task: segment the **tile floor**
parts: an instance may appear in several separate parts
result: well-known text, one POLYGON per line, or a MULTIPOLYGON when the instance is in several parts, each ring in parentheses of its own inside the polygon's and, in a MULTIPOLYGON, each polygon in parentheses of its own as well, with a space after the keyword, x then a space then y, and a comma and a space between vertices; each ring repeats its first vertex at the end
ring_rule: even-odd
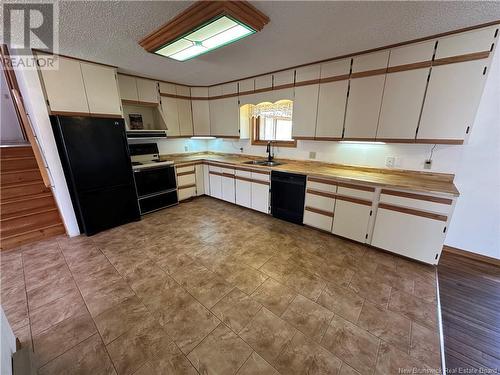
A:
POLYGON ((287 374, 399 374, 399 368, 436 369, 440 367, 435 290, 435 269, 381 252, 308 228, 287 223, 256 212, 205 197, 146 216, 141 220, 91 237, 60 238, 1 253, 1 303, 16 334, 24 344, 33 347, 40 374, 287 374))

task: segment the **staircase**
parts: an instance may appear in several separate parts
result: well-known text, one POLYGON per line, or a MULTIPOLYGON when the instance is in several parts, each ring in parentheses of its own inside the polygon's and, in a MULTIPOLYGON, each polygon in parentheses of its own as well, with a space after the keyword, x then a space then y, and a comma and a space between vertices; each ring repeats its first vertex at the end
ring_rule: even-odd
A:
POLYGON ((0 147, 0 249, 4 250, 12 248, 28 243, 66 233, 51 190, 45 186, 31 146, 29 144, 21 146, 8 146, 0 147))

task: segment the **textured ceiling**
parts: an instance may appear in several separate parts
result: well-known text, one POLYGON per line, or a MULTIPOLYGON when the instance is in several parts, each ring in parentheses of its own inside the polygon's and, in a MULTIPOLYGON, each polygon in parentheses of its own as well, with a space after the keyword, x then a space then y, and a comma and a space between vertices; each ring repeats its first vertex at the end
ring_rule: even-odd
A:
POLYGON ((120 71, 138 74, 180 83, 207 85, 240 78, 336 56, 500 19, 500 2, 451 2, 403 1, 399 2, 373 1, 369 2, 311 1, 261 1, 252 3, 270 17, 270 23, 260 32, 233 44, 186 62, 178 62, 145 52, 137 43, 142 37, 169 20, 192 3, 183 1, 65 1, 59 3, 60 35, 60 53, 118 66, 120 71))

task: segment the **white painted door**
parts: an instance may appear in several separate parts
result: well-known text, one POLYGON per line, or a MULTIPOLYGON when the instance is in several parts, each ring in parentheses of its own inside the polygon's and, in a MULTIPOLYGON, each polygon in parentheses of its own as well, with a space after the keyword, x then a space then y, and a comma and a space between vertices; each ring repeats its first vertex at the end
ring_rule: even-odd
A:
POLYGON ((134 77, 118 74, 118 81, 120 93, 121 100, 127 100, 138 101, 138 95, 136 78, 134 77))
POLYGON ((181 99, 177 99, 177 105, 179 121, 180 135, 183 136, 193 136, 193 126, 191 106, 191 101, 187 99, 181 99))
POLYGON ((171 137, 172 136, 180 136, 179 117, 178 115, 177 100, 176 98, 168 97, 165 96, 161 98, 161 106, 163 114, 167 128, 167 136, 171 137))
POLYGON ((251 205, 252 209, 267 213, 269 212, 269 185, 253 182, 251 184, 251 205))
POLYGON ((486 75, 482 74, 489 60, 476 60, 465 62, 432 67, 432 69, 421 119, 417 134, 417 139, 432 140, 463 140, 473 124, 485 82, 486 75))
POLYGON ((416 215, 394 211, 383 208, 378 208, 375 223, 371 244, 376 247, 390 251, 428 263, 433 264, 437 264, 443 245, 445 237, 445 229, 446 223, 442 221, 416 215))
POLYGON ((315 134, 318 99, 319 88, 319 84, 313 84, 311 85, 295 87, 292 121, 292 137, 294 138, 298 137, 309 138, 314 138, 315 134))
POLYGON ((336 199, 335 208, 335 212, 333 220, 332 233, 344 237, 363 243, 366 242, 366 236, 368 232, 368 224, 370 216, 371 206, 338 199, 336 199))
POLYGON ((145 79, 137 78, 137 82, 138 100, 142 102, 155 103, 159 103, 158 85, 156 81, 145 79))
POLYGON ((89 113, 89 109, 84 86, 80 62, 75 60, 61 57, 57 57, 59 66, 59 70, 50 70, 40 69, 47 97, 51 111, 55 112, 59 111, 66 112, 70 112, 89 113))
POLYGON ((348 80, 332 82, 320 84, 319 90, 318 111, 317 115, 316 134, 315 134, 317 138, 341 138, 344 124, 345 108, 347 98, 348 80))
POLYGON ((375 139, 378 121, 381 105, 385 79, 385 73, 381 73, 387 68, 389 54, 388 50, 370 54, 353 57, 352 73, 350 83, 349 97, 347 103, 344 138, 365 139, 375 139), (375 74, 367 72, 376 72, 378 70, 380 74, 365 76, 362 74, 375 74))
POLYGON ((379 122, 377 132, 377 138, 382 140, 389 139, 415 139, 420 114, 422 109, 430 66, 435 47, 435 40, 431 40, 423 42, 391 49, 389 61, 389 70, 386 79, 379 122), (408 70, 399 70, 410 64, 428 64, 428 67, 423 66, 422 69, 408 70))
POLYGON ((81 62, 82 74, 90 112, 92 114, 101 114, 122 115, 121 105, 121 101, 118 90, 118 86, 116 74, 116 70, 113 68, 95 64, 81 62))
POLYGON ((196 189, 196 196, 200 196, 205 194, 205 190, 204 171, 204 165, 200 164, 195 166, 196 189))
POLYGON ((223 176, 221 181, 222 187, 222 199, 226 201, 234 204, 235 202, 235 181, 234 177, 223 176))

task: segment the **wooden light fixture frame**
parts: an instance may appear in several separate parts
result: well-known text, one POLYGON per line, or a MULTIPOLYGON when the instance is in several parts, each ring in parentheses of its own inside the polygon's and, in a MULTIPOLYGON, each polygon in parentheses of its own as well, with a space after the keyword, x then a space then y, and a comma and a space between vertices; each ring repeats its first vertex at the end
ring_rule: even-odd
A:
POLYGON ((260 31, 269 21, 268 17, 252 5, 246 1, 198 1, 178 15, 166 24, 152 32, 138 42, 146 51, 153 53, 164 46, 197 29, 212 20, 223 16, 227 16, 250 27, 256 31, 260 31))

